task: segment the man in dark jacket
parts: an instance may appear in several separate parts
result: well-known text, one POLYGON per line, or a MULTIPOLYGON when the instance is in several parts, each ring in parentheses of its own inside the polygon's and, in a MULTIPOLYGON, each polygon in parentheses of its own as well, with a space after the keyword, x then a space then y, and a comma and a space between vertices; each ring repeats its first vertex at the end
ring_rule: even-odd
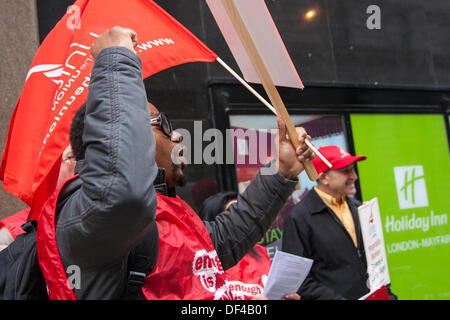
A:
POLYGON ((357 299, 369 292, 367 285, 367 266, 357 209, 360 204, 357 200, 351 197, 356 193, 355 182, 358 178, 354 169, 355 162, 365 160, 366 156, 353 156, 337 146, 327 146, 318 149, 333 166, 331 171, 324 162, 317 157, 312 161, 319 175, 318 185, 308 193, 306 197, 292 209, 285 222, 282 245, 284 251, 315 260, 310 272, 298 292, 303 299, 357 299))
MULTIPOLYGON (((158 232, 155 224, 156 192, 166 196, 175 196, 174 187, 183 182, 182 171, 184 167, 183 161, 172 162, 173 151, 180 141, 179 136, 175 136, 166 118, 152 105, 148 106, 142 76, 140 59, 133 51, 136 41, 136 35, 132 30, 115 27, 101 35, 90 49, 95 60, 86 108, 86 115, 81 117, 83 124, 81 144, 71 140, 77 162, 76 171, 80 177, 66 185, 58 198, 56 236, 59 253, 65 270, 69 265, 77 265, 81 271, 80 287, 73 290, 77 299, 121 299, 126 291, 128 259, 132 251, 145 246, 145 254, 150 257, 158 256, 158 232)), ((306 132, 299 128, 300 149, 295 151, 287 137, 284 123, 280 120, 279 158, 271 167, 273 175, 257 175, 244 193, 240 196, 237 204, 229 209, 230 213, 205 224, 217 254, 225 270, 237 263, 258 241, 272 222, 297 183, 297 175, 304 169, 301 160, 312 158, 312 152, 305 146, 306 132)), ((181 153, 174 157, 182 158, 181 153)), ((74 133, 79 132, 75 127, 74 133)))

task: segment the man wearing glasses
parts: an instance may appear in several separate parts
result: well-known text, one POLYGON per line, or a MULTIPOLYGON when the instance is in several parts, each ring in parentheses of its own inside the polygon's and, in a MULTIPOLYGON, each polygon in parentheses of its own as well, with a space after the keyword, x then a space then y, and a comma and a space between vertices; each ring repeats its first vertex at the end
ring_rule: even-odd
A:
POLYGON ((159 168, 164 168, 165 174, 165 181, 164 181, 171 196, 175 196, 175 192, 174 187, 179 186, 183 186, 187 183, 186 178, 183 172, 186 166, 186 161, 184 157, 184 150, 179 143, 182 142, 182 137, 178 132, 173 130, 173 127, 167 115, 163 112, 159 112, 153 104, 147 103, 150 111, 151 123, 153 129, 157 128, 158 129, 153 131, 156 141, 156 147, 155 160, 159 168), (172 154, 177 151, 179 152, 176 154, 172 154))
POLYGON ((80 176, 68 182, 51 199, 41 214, 38 248, 41 253, 40 262, 51 299, 120 299, 124 298, 171 299, 229 299, 225 271, 237 263, 263 235, 298 182, 297 176, 304 168, 300 159, 309 160, 313 155, 304 142, 308 135, 302 128, 298 129, 301 150, 295 150, 287 137, 284 123, 280 119, 279 158, 271 165, 272 175, 258 175, 234 204, 228 209, 229 213, 204 224, 187 204, 175 195, 175 187, 185 183, 184 173, 183 148, 174 149, 181 141, 181 136, 174 131, 166 115, 148 102, 142 78, 141 61, 133 51, 138 39, 133 30, 114 27, 98 38, 90 50, 95 59, 86 106, 79 109, 73 119, 70 137, 73 151, 77 161, 76 172, 80 176), (67 269, 76 265, 81 272, 77 287, 68 288, 64 279, 71 276, 67 269), (137 257, 153 270, 147 278, 141 269, 133 270, 137 257))

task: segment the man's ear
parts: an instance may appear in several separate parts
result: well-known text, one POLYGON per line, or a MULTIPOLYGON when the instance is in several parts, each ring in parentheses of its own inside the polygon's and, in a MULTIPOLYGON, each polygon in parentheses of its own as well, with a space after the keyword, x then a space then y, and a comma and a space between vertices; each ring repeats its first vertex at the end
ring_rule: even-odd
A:
POLYGON ((321 172, 319 175, 318 180, 317 178, 317 182, 318 184, 327 185, 328 183, 328 176, 325 172, 321 172))

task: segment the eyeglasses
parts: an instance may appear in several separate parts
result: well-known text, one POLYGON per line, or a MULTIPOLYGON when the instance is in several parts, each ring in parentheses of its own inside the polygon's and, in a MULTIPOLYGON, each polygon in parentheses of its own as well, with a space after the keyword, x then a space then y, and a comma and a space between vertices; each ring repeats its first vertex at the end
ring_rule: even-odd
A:
POLYGON ((151 121, 150 119, 151 125, 156 124, 160 125, 159 126, 159 127, 164 134, 170 138, 171 138, 173 130, 172 124, 171 123, 168 117, 164 112, 160 112, 156 118, 152 118, 151 121))

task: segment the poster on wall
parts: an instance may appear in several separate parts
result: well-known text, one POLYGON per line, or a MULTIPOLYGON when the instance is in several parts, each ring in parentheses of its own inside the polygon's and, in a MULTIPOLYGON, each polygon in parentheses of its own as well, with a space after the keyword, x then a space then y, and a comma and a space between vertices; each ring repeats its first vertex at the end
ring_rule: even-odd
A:
POLYGON ((371 200, 358 207, 358 212, 366 257, 369 279, 368 288, 369 286, 370 291, 374 291, 383 285, 388 285, 390 282, 387 257, 386 252, 381 219, 377 197, 371 200))
MULTIPOLYGON (((251 181, 262 167, 266 165, 272 159, 276 157, 276 150, 275 139, 277 135, 277 126, 276 117, 272 115, 230 115, 230 126, 233 139, 234 159, 239 192, 243 192, 251 181)), ((308 133, 312 138, 312 142, 316 148, 327 145, 337 145, 345 149, 347 148, 343 127, 343 120, 341 116, 333 115, 312 115, 306 116, 292 115, 291 118, 295 126, 301 126, 305 128, 308 133)), ((289 213, 293 206, 303 199, 310 190, 316 185, 316 181, 310 181, 306 173, 302 172, 299 176, 300 184, 286 202, 274 222, 262 238, 258 243, 266 247, 270 258, 272 259, 276 251, 281 249, 281 239, 283 232, 283 225, 286 217, 289 213)))
POLYGON ((351 115, 351 123, 356 154, 367 154, 367 160, 358 167, 362 197, 365 202, 377 196, 379 203, 379 207, 387 255, 392 291, 401 299, 450 299, 450 226, 448 221, 450 204, 450 166, 449 151, 445 123, 447 119, 440 115, 426 115, 351 115))

